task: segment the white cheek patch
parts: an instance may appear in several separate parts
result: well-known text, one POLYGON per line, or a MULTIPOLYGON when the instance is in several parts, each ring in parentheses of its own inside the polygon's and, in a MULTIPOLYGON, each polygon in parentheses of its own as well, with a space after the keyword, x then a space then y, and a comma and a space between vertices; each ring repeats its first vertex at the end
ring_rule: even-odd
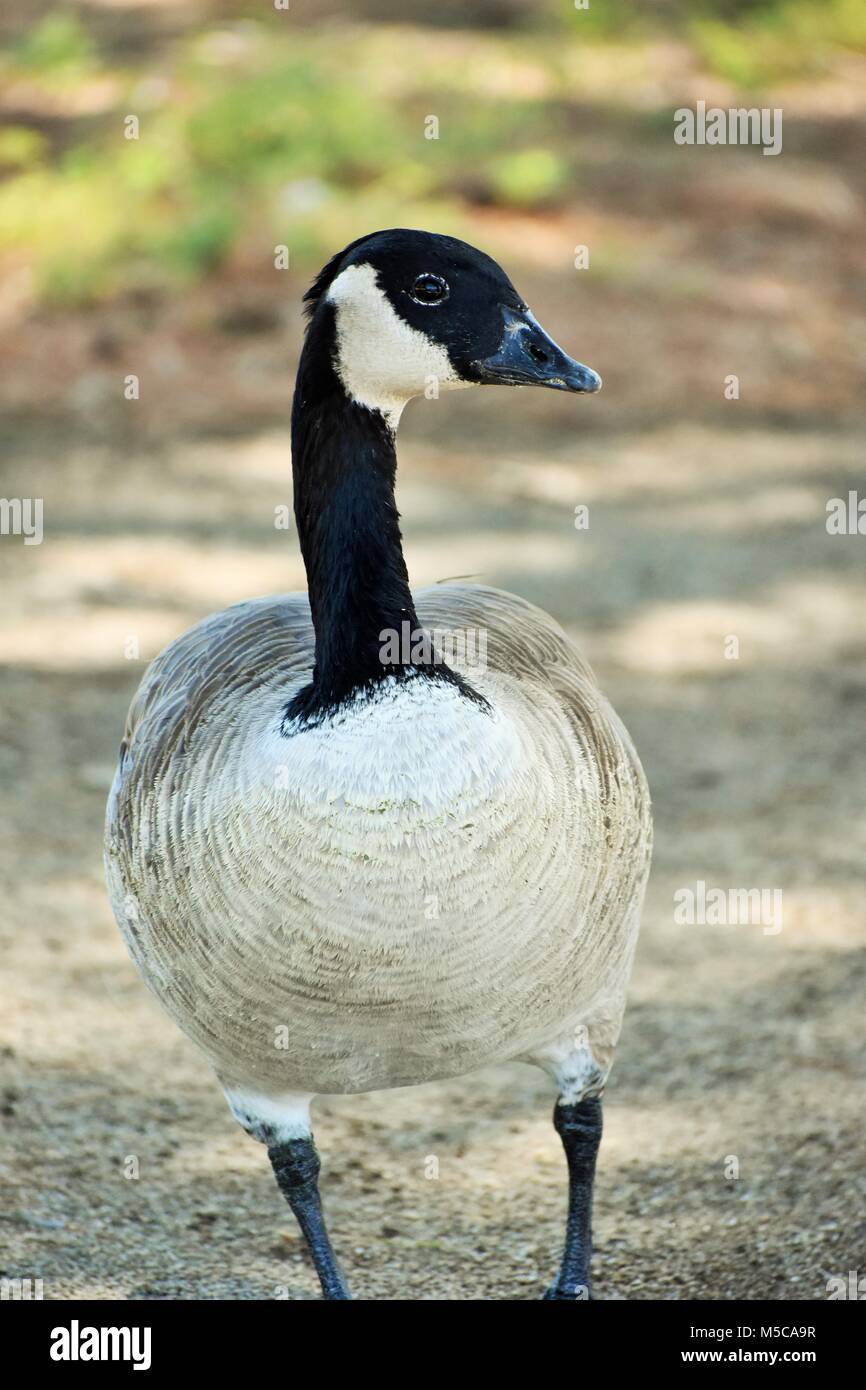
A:
POLYGON ((336 307, 336 369, 347 394, 357 403, 384 414, 392 428, 396 428, 403 406, 414 396, 473 385, 458 376, 444 348, 405 322, 395 311, 377 282, 375 269, 368 263, 347 268, 332 283, 326 296, 336 307))

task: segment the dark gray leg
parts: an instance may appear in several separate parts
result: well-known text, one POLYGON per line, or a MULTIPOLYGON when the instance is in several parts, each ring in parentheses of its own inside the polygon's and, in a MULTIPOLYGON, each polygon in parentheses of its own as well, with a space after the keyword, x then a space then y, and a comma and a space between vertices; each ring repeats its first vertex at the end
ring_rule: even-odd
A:
POLYGON ((599 1097, 585 1099, 575 1104, 558 1103, 554 1110, 554 1125, 561 1138, 567 1159, 569 1178, 568 1211, 564 1254, 557 1279, 544 1294, 544 1300, 576 1301, 590 1299, 591 1226, 592 1199, 596 1160, 602 1132, 602 1105, 599 1097))
POLYGON ((325 1225, 318 1188, 318 1178, 321 1165, 312 1136, 284 1141, 268 1146, 268 1154, 280 1189, 290 1205, 308 1245, 326 1300, 347 1300, 351 1297, 331 1246, 325 1225))

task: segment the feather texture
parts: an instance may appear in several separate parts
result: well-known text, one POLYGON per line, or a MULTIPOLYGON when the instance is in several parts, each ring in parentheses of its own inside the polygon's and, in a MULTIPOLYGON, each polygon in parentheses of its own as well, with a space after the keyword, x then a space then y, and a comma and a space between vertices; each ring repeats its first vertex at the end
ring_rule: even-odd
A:
POLYGON ((467 699, 457 684, 426 679, 384 680, 316 727, 284 725, 286 705, 311 681, 315 651, 308 598, 299 594, 251 600, 207 619, 174 641, 150 666, 131 705, 106 821, 106 863, 113 908, 137 967, 179 1025, 203 1049, 227 1088, 268 1095, 355 1092, 455 1076, 491 1062, 521 1056, 558 1068, 576 1050, 588 1060, 590 1089, 603 1085, 619 1030, 649 862, 651 832, 647 786, 631 741, 574 646, 551 618, 521 598, 479 585, 447 585, 414 592, 416 612, 425 628, 486 634, 486 670, 465 672, 484 701, 467 699))

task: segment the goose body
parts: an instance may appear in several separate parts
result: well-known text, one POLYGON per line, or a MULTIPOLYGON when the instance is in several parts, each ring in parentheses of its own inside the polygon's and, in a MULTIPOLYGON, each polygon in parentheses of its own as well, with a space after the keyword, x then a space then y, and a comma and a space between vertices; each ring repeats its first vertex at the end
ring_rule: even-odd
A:
MULTIPOLYGON (((278 1180, 308 1236, 327 1297, 346 1297, 309 1180, 309 1101, 315 1094, 352 1093, 457 1076, 514 1057, 535 1062, 553 1075, 575 1199, 574 1151, 597 1144, 595 1117, 619 1032, 649 861, 649 797, 631 741, 573 644, 548 615, 514 595, 483 586, 449 584, 411 593, 406 579, 393 500, 393 437, 402 403, 431 371, 444 386, 515 377, 513 318, 527 311, 500 270, 497 340, 470 345, 469 313, 434 340, 395 313, 387 277, 408 253, 431 295, 460 267, 494 266, 471 248, 423 233, 389 233, 383 247, 367 238, 333 260, 312 291, 313 314, 296 394, 293 439, 296 512, 311 592, 250 600, 211 617, 176 639, 149 667, 131 707, 106 817, 106 872, 115 915, 140 972, 171 1015, 210 1060, 242 1125, 268 1145, 278 1180), (431 632, 459 652, 468 632, 483 636, 483 662, 412 656, 383 661, 383 637, 431 632)), ((563 355, 544 364, 555 389, 593 389, 592 374, 563 355)), ((588 1225, 580 1241, 580 1288, 588 1288, 588 1225)), ((581 1297, 563 1274, 551 1297, 581 1297)), ((539 353, 560 352, 539 329, 539 353)))
POLYGON ((418 680, 384 685, 374 698, 360 698, 331 722, 287 735, 282 723, 288 698, 311 679, 315 641, 306 596, 296 594, 247 602, 207 620, 174 642, 151 666, 130 714, 109 817, 108 864, 114 909, 140 971, 178 1023, 201 1046, 229 1091, 264 1097, 366 1091, 459 1075, 489 1063, 541 1050, 588 1029, 586 1064, 606 1076, 622 1013, 646 860, 632 851, 646 836, 646 800, 639 766, 622 727, 564 634, 537 608, 495 589, 442 586, 416 594, 417 614, 426 628, 486 631, 488 670, 472 679, 491 707, 466 700, 455 686, 418 680))

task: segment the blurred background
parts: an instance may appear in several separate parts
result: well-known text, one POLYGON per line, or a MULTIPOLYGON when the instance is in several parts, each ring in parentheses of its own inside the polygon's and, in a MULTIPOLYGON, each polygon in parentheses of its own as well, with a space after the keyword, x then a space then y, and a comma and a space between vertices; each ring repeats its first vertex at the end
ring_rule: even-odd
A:
MULTIPOLYGON (((856 1267, 863 1248, 863 890, 866 670, 863 536, 827 534, 826 503, 864 486, 863 394, 866 371, 866 248, 863 177, 866 124, 866 5, 860 0, 593 0, 585 11, 564 0, 290 1, 289 9, 225 0, 6 0, 0 19, 0 380, 3 497, 44 499, 43 544, 0 535, 0 838, 4 1143, 0 1155, 3 1274, 44 1278, 47 1297, 312 1297, 315 1282, 261 1152, 235 1127, 204 1064, 139 984, 109 914, 101 874, 101 820, 126 707, 148 659, 198 617, 246 596, 304 586, 295 538, 274 527, 275 508, 291 501, 288 417, 306 283, 339 246, 379 226, 416 226, 461 236, 499 258, 552 336, 605 377, 599 399, 487 390, 412 405, 402 424, 399 496, 414 583, 471 573, 545 605, 581 643, 638 744, 654 793, 658 846, 629 1014, 609 1097, 598 1192, 597 1288, 600 1298, 826 1298, 826 1280, 856 1267), (674 110, 697 103, 782 109, 784 152, 674 144, 674 110), (697 884, 783 890, 784 930, 675 924, 673 894, 697 884)), ((333 1233, 359 1297, 537 1298, 556 1262, 564 1207, 564 1172, 544 1078, 518 1065, 418 1091, 319 1102, 318 1133, 333 1233), (440 1181, 423 1176, 428 1154, 440 1158, 440 1181)))

